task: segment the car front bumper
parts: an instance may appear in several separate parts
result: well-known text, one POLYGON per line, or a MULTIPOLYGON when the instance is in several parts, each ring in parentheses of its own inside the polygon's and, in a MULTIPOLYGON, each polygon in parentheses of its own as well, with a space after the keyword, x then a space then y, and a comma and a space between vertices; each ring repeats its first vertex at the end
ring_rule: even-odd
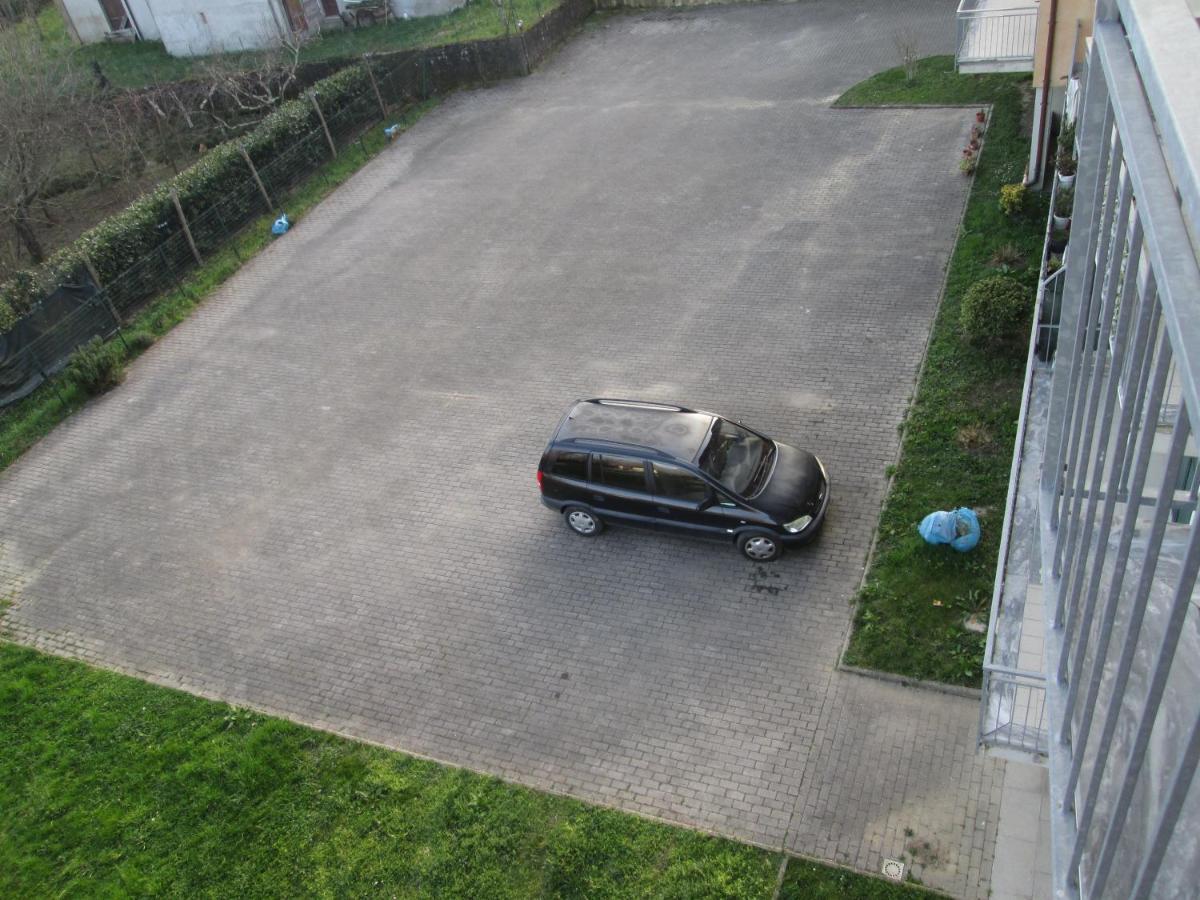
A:
POLYGON ((818 510, 809 526, 799 533, 791 533, 780 530, 780 538, 785 546, 800 546, 810 542, 815 538, 821 529, 826 515, 831 495, 831 488, 827 477, 826 480, 825 492, 818 510))

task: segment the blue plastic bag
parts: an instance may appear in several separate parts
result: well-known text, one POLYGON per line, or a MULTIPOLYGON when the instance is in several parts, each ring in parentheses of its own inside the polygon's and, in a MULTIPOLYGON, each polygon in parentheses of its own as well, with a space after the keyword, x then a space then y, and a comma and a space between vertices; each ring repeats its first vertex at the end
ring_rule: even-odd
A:
POLYGON ((918 530, 924 540, 931 544, 948 544, 957 551, 966 552, 972 549, 978 544, 980 537, 980 528, 978 518, 971 508, 959 508, 952 511, 937 511, 929 514, 920 523, 918 530))
POLYGON ((271 230, 272 234, 277 236, 285 234, 290 229, 290 223, 285 212, 273 223, 271 230))

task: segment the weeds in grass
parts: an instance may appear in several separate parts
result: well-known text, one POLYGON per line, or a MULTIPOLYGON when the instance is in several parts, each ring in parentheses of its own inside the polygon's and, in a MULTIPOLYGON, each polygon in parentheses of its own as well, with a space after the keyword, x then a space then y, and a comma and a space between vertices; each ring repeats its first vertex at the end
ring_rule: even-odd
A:
POLYGON ((987 425, 976 422, 960 426, 955 433, 955 441, 966 452, 976 454, 994 449, 995 439, 991 430, 987 425))
POLYGON ((1023 269, 1025 264, 1025 254, 1020 247, 1010 242, 997 247, 989 259, 989 266, 1007 273, 1023 269))

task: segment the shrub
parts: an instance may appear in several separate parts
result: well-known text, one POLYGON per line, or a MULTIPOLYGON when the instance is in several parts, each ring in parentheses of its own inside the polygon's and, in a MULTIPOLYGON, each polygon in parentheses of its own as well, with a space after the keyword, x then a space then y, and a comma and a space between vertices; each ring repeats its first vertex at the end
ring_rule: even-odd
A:
POLYGON ((1077 165, 1074 146, 1075 140, 1075 123, 1072 122, 1063 126, 1059 134, 1055 164, 1058 171, 1061 175, 1070 176, 1075 174, 1077 165))
POLYGON ((1003 184, 1000 189, 999 204, 1001 211, 1006 215, 1012 217, 1018 215, 1025 210, 1027 199, 1027 189, 1025 183, 1003 184))
POLYGON ((1076 133, 1075 122, 1071 121, 1062 126, 1059 133, 1057 142, 1059 151, 1064 151, 1070 154, 1074 154, 1075 135, 1076 133))
POLYGON ((968 341, 979 346, 1007 342, 1019 336, 1032 307, 1032 298, 1027 290, 1018 280, 1007 275, 994 275, 978 281, 967 290, 962 299, 960 314, 961 330, 968 341))
POLYGON ((71 357, 66 370, 68 378, 90 395, 98 395, 114 387, 122 381, 124 375, 123 364, 116 347, 105 344, 99 337, 95 337, 79 348, 71 357))
POLYGON ((1059 189, 1055 197, 1054 213, 1061 218, 1067 218, 1072 215, 1073 207, 1073 188, 1068 187, 1059 189))
MULTIPOLYGON (((323 139, 318 139, 320 125, 308 96, 280 103, 250 134, 214 147, 192 166, 133 201, 127 208, 105 219, 72 243, 56 251, 36 269, 19 272, 0 287, 0 334, 35 307, 57 284, 68 282, 87 256, 108 289, 120 293, 120 306, 136 305, 174 283, 168 266, 185 269, 192 265, 190 253, 181 240, 163 246, 164 239, 181 230, 169 195, 176 191, 202 253, 210 252, 228 236, 228 230, 263 212, 261 200, 250 185, 248 170, 237 146, 243 145, 271 191, 286 189, 328 158, 329 152, 323 139), (163 265, 147 265, 127 274, 132 265, 160 245, 164 247, 163 265), (213 216, 202 215, 220 202, 222 208, 213 216), (314 139, 298 141, 307 134, 314 139)), ((352 118, 361 109, 375 115, 375 107, 359 102, 370 82, 362 64, 348 67, 313 85, 326 116, 331 122, 340 110, 352 118)))
POLYGON ((140 329, 123 335, 124 342, 132 353, 139 353, 147 349, 156 342, 156 338, 151 332, 140 329))

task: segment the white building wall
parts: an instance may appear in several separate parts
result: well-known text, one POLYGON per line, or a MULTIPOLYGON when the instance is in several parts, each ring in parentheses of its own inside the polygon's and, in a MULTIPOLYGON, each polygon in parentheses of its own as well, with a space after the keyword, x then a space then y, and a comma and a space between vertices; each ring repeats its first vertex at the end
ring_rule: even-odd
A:
POLYGON ((395 15, 402 18, 406 16, 412 18, 426 16, 440 15, 466 5, 466 0, 391 0, 392 9, 395 15))
POLYGON ((82 43, 92 43, 102 41, 109 32, 108 21, 98 0, 59 0, 64 16, 75 35, 82 43))
POLYGON ((174 56, 194 56, 267 47, 279 40, 281 22, 286 22, 282 10, 277 6, 274 15, 268 0, 147 0, 151 6, 160 36, 168 53, 174 56))
MULTIPOLYGON (((145 40, 160 40, 161 36, 154 13, 149 4, 149 0, 124 0, 126 8, 135 22, 140 36, 145 40)), ((99 5, 98 0, 95 5, 99 5)))

